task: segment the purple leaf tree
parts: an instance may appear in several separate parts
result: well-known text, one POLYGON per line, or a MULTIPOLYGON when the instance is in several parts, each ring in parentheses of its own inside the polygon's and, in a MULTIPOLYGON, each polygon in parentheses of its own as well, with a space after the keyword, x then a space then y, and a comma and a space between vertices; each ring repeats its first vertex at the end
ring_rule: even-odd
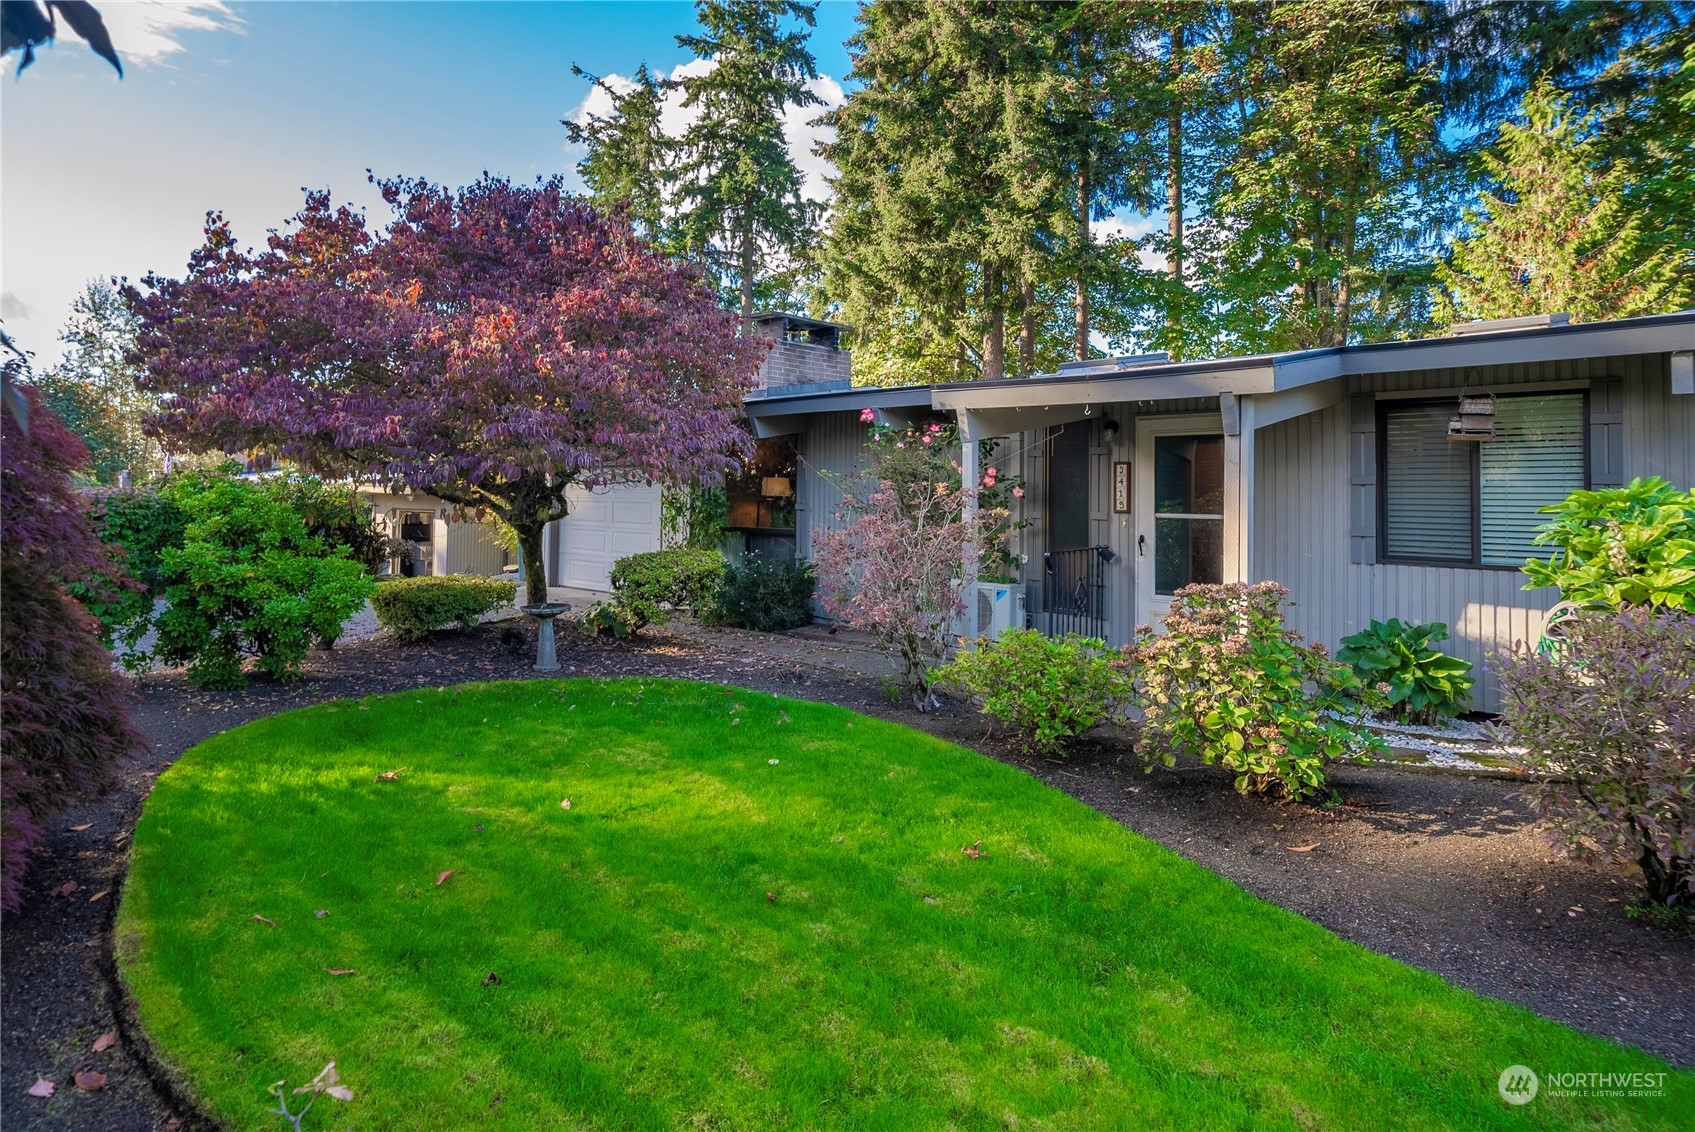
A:
POLYGON ((271 234, 265 251, 242 251, 221 215, 209 214, 205 240, 180 280, 151 275, 124 293, 140 320, 138 351, 146 386, 170 404, 155 426, 197 449, 264 449, 326 474, 349 474, 428 493, 470 510, 487 509, 514 528, 527 566, 527 601, 546 601, 543 527, 567 514, 569 486, 595 488, 625 477, 678 485, 718 483, 747 439, 735 419, 769 343, 739 334, 736 316, 719 308, 699 271, 663 258, 621 223, 564 191, 558 179, 520 186, 488 175, 457 192, 417 179, 375 181, 396 216, 386 228, 373 231, 362 214, 315 191, 285 229, 271 234))

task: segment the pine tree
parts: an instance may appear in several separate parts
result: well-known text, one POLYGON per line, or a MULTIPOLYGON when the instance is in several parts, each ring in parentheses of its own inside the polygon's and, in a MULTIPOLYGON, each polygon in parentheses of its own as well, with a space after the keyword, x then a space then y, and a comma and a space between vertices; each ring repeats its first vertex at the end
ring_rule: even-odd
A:
POLYGON ((813 238, 819 210, 800 194, 804 178, 786 149, 782 121, 787 110, 824 105, 806 82, 817 77, 816 62, 806 46, 807 30, 815 24, 816 5, 792 0, 698 0, 697 14, 702 34, 677 36, 677 43, 715 65, 707 72, 680 79, 685 105, 700 114, 681 139, 675 181, 678 226, 685 248, 737 282, 744 327, 750 322, 757 278, 793 267, 795 257, 813 238), (783 19, 799 21, 801 30, 783 30, 783 19))
POLYGON ((654 76, 644 63, 638 67, 631 86, 622 89, 573 65, 573 74, 586 78, 611 98, 613 110, 606 116, 589 114, 582 122, 563 120, 571 142, 586 146, 588 151, 577 167, 596 204, 604 208, 625 208, 647 237, 663 243, 667 186, 675 159, 675 142, 664 134, 660 120, 663 100, 671 84, 654 76))
POLYGON ((1576 322, 1667 312, 1695 302, 1688 272, 1690 246, 1660 241, 1647 216, 1630 201, 1633 171, 1622 161, 1607 158, 1592 115, 1576 112, 1552 84, 1540 83, 1527 95, 1522 108, 1524 123, 1503 124, 1498 142, 1482 157, 1484 171, 1498 187, 1483 197, 1482 211, 1468 210, 1466 218, 1474 233, 1455 241, 1448 261, 1437 268, 1437 278, 1449 296, 1440 313, 1445 322, 1559 312, 1569 313, 1576 322))

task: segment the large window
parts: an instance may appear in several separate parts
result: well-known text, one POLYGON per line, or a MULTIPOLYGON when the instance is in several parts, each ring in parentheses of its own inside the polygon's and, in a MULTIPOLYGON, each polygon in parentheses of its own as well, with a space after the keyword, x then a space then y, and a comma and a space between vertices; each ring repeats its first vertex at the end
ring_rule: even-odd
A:
POLYGON ((1501 396, 1497 403, 1494 439, 1487 441, 1451 441, 1446 432, 1456 399, 1427 403, 1380 402, 1379 417, 1381 556, 1383 560, 1481 566, 1517 567, 1539 550, 1530 541, 1546 518, 1537 511, 1587 486, 1584 393, 1501 396))
POLYGON ((1224 453, 1223 436, 1156 435, 1154 439, 1155 593, 1163 596, 1194 583, 1217 583, 1222 582, 1224 453))

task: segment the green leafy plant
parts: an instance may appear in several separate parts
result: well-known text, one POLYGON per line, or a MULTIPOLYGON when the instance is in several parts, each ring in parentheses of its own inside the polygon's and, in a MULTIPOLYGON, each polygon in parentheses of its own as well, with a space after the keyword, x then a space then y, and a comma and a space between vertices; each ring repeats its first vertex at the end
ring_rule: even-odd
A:
POLYGON ((66 590, 83 604, 100 625, 103 642, 132 670, 146 663, 137 646, 151 626, 154 602, 162 590, 162 554, 167 548, 180 547, 189 518, 185 511, 154 489, 105 492, 93 498, 88 514, 99 537, 135 585, 115 584, 119 579, 86 577, 67 580, 66 590))
POLYGON ((726 566, 723 555, 715 550, 682 547, 633 555, 616 561, 610 575, 611 586, 617 602, 643 619, 646 624, 663 625, 668 619, 670 611, 684 609, 700 611, 710 604, 722 582, 726 566))
POLYGON ((702 550, 719 551, 728 526, 728 500, 724 487, 693 487, 665 491, 661 503, 662 545, 667 548, 683 547, 702 550))
POLYGON ((1474 681, 1471 662, 1445 654, 1431 645, 1449 639, 1447 624, 1436 622, 1417 626, 1393 618, 1386 622, 1373 620, 1367 629, 1343 638, 1336 659, 1351 666, 1363 685, 1375 688, 1388 699, 1387 714, 1396 719, 1428 726, 1440 717, 1456 715, 1468 706, 1474 681))
POLYGON ((1695 493, 1678 489, 1662 478, 1637 478, 1621 488, 1574 492, 1564 501, 1541 510, 1555 517, 1537 533, 1535 544, 1556 547, 1549 560, 1530 559, 1522 569, 1530 579, 1524 588, 1558 587, 1563 600, 1588 608, 1615 609, 1627 606, 1658 606, 1695 614, 1695 493))
POLYGON ((1695 618, 1637 606, 1619 611, 1581 611, 1564 623, 1561 647, 1550 652, 1522 645, 1496 663, 1504 699, 1499 727, 1514 765, 1532 779, 1521 795, 1549 824, 1550 841, 1577 859, 1640 869, 1651 906, 1695 908, 1695 780, 1690 753, 1695 750, 1695 618))
POLYGON ((1051 639, 1033 630, 1010 629, 994 641, 981 641, 975 650, 961 651, 936 673, 936 681, 960 690, 980 703, 985 713, 1011 726, 1018 733, 1026 750, 1035 754, 1053 754, 1103 720, 1130 697, 1131 687, 1122 669, 1114 663, 1103 640, 1072 635, 1051 639))
POLYGON ((476 576, 436 576, 398 579, 382 582, 371 597, 371 605, 379 623, 402 642, 421 640, 434 631, 452 626, 463 630, 474 627, 482 615, 513 603, 516 591, 516 581, 476 576))
POLYGON ((244 686, 243 657, 251 655, 273 679, 293 679, 312 641, 333 644, 345 620, 369 598, 375 585, 363 565, 350 557, 348 550, 311 534, 299 513, 262 483, 213 473, 200 473, 176 478, 163 489, 165 496, 189 516, 181 547, 166 547, 159 557, 167 607, 157 620, 157 657, 169 664, 186 664, 191 679, 201 687, 230 689, 244 686))
POLYGON ((766 632, 779 632, 811 624, 813 617, 811 601, 816 582, 808 565, 771 560, 753 551, 746 555, 741 563, 727 568, 717 592, 705 614, 705 619, 714 624, 766 632))
POLYGON ((620 640, 634 635, 647 624, 638 613, 614 601, 601 601, 589 605, 576 617, 575 622, 580 631, 590 636, 609 636, 620 640))
POLYGON ((1353 710, 1382 707, 1381 695, 1331 658, 1321 644, 1304 644, 1299 634, 1284 628, 1281 606, 1289 591, 1275 582, 1194 585, 1178 590, 1164 619, 1164 634, 1140 626, 1135 641, 1123 649, 1124 662, 1135 666, 1145 720, 1139 748, 1151 771, 1154 761, 1171 767, 1181 752, 1235 771, 1235 787, 1242 793, 1278 790, 1293 800, 1307 797, 1323 787, 1327 763, 1384 751, 1384 743, 1347 722, 1353 710))

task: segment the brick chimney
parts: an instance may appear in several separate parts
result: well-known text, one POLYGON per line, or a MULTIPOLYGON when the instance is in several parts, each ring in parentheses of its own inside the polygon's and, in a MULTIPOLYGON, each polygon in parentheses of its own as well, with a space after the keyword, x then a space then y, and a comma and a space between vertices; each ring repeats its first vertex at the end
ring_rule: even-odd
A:
POLYGON ((840 332, 848 328, 842 325, 779 312, 755 313, 753 320, 756 333, 773 340, 775 344, 762 364, 754 396, 765 396, 848 387, 851 383, 850 353, 839 346, 840 332))

